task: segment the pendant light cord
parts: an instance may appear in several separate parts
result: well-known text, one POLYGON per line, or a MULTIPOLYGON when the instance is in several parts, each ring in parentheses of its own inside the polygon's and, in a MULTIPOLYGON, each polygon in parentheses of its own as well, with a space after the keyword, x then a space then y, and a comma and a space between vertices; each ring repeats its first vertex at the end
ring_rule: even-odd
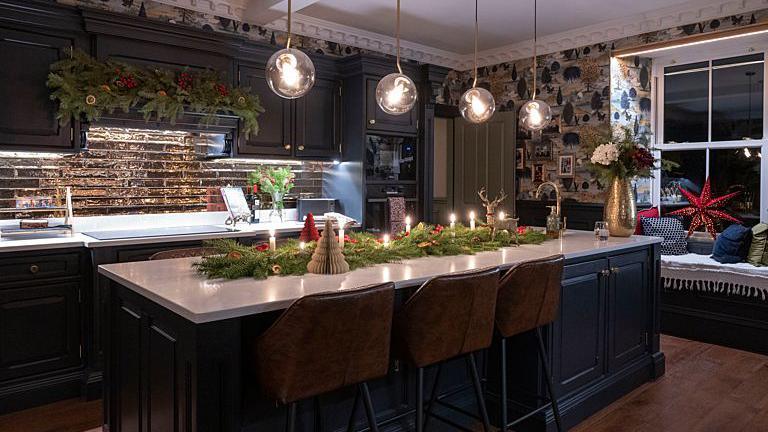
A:
POLYGON ((536 95, 537 73, 537 0, 534 0, 534 36, 533 59, 533 84, 532 95, 531 99, 536 101, 536 95))
POLYGON ((400 4, 400 0, 397 0, 396 24, 396 62, 399 74, 403 74, 402 69, 400 63, 400 11, 401 9, 400 4))
POLYGON ((474 32, 475 30, 474 39, 474 76, 473 83, 472 87, 476 87, 478 79, 478 65, 477 61, 478 45, 478 0, 475 0, 475 27, 474 32))
POLYGON ((288 33, 286 45, 286 49, 290 49, 291 39, 292 34, 291 33, 292 10, 292 4, 291 0, 288 0, 288 4, 287 25, 287 33, 288 33))

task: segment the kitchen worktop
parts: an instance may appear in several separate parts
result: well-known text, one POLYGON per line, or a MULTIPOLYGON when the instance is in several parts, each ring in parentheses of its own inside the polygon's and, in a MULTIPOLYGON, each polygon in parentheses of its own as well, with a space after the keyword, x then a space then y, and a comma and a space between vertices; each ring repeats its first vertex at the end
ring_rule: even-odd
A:
POLYGON ((399 287, 418 285, 432 276, 488 267, 504 266, 554 255, 562 254, 569 260, 601 253, 609 253, 660 242, 661 238, 640 236, 625 238, 611 238, 605 242, 598 242, 592 232, 580 231, 568 231, 562 240, 551 240, 539 245, 525 245, 472 255, 441 257, 427 257, 368 267, 338 275, 274 276, 261 281, 248 278, 234 280, 208 279, 195 271, 193 264, 200 258, 188 258, 103 265, 99 267, 99 273, 167 308, 193 322, 202 323, 282 309, 298 298, 312 293, 352 289, 367 285, 392 281, 399 287))

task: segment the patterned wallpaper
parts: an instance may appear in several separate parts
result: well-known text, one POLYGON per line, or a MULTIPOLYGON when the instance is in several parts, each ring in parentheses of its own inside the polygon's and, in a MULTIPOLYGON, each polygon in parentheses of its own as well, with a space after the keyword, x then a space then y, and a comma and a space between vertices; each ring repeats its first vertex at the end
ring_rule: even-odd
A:
MULTIPOLYGON (((548 102, 553 110, 553 121, 550 127, 540 133, 532 134, 520 129, 518 145, 525 148, 525 169, 518 171, 518 199, 532 199, 535 185, 534 172, 539 173, 542 180, 559 182, 562 186, 565 198, 590 203, 603 203, 602 186, 584 167, 588 156, 579 145, 580 135, 587 128, 605 128, 627 126, 640 133, 650 134, 651 101, 651 58, 610 59, 610 49, 635 46, 760 22, 768 21, 768 8, 750 14, 731 16, 617 40, 539 56, 538 61, 538 98, 548 102), (561 175, 559 169, 560 156, 574 156, 574 175, 561 175)), ((480 68, 478 82, 494 94, 499 111, 518 110, 522 102, 530 98, 533 60, 529 58, 480 68)), ((439 102, 456 105, 462 93, 472 85, 472 71, 452 71, 447 76, 439 102)))
MULTIPOLYGON (((107 128, 92 128, 89 132, 89 150, 74 155, 41 157, 0 157, 0 208, 14 208, 18 198, 30 196, 54 196, 58 187, 72 186, 74 212, 76 216, 221 210, 215 204, 220 201, 218 187, 229 185, 246 187, 248 173, 263 165, 259 162, 240 159, 205 160, 197 151, 185 132, 169 132, 107 128)), ((324 164, 319 162, 303 162, 290 166, 296 174, 296 186, 287 198, 290 204, 298 196, 321 197, 324 164)), ((0 218, 12 219, 18 214, 0 214, 0 218)))

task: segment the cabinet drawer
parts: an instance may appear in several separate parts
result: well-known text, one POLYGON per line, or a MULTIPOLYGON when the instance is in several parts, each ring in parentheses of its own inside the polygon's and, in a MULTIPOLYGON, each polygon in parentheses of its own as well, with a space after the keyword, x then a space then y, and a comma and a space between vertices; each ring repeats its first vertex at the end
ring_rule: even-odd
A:
POLYGON ((74 276, 80 274, 79 263, 79 254, 71 253, 73 254, 56 254, 37 256, 32 256, 9 258, 4 257, 0 258, 0 283, 34 280, 66 276, 74 276))
POLYGON ((565 266, 563 270, 563 279, 569 279, 591 274, 598 273, 608 268, 608 260, 604 259, 600 259, 596 260, 575 264, 565 266))

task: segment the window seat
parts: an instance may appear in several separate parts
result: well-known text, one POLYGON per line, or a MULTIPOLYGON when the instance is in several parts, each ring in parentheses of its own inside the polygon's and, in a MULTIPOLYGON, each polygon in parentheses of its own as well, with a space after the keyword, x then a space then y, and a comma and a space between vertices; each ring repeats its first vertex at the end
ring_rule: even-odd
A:
POLYGON ((661 256, 661 276, 664 289, 681 290, 690 290, 743 296, 768 301, 768 267, 755 267, 748 263, 728 264, 723 264, 713 260, 710 256, 691 253, 686 255, 672 256, 661 256))

